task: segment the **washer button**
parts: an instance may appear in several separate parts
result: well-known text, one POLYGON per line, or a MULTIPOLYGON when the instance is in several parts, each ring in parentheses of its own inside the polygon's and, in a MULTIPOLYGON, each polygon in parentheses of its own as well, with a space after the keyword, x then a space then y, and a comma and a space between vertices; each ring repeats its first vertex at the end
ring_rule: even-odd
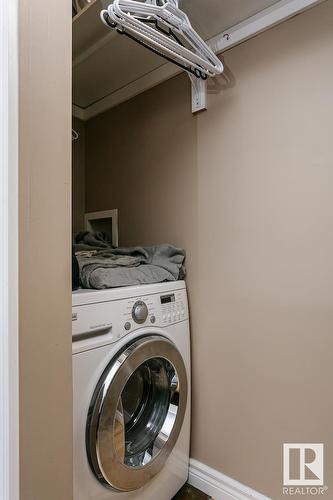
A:
POLYGON ((131 328, 131 323, 130 322, 126 322, 124 326, 125 330, 129 331, 131 328))
POLYGON ((156 322, 156 318, 155 315, 152 315, 150 319, 151 323, 155 324, 154 323, 156 322))

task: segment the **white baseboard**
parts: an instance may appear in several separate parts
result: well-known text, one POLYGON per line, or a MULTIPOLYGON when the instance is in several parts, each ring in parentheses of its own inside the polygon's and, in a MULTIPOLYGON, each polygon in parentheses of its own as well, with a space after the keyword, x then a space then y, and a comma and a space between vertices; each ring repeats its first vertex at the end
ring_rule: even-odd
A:
POLYGON ((215 500, 273 500, 268 497, 263 495, 217 471, 201 463, 194 459, 190 459, 189 476, 189 484, 210 496, 215 500))

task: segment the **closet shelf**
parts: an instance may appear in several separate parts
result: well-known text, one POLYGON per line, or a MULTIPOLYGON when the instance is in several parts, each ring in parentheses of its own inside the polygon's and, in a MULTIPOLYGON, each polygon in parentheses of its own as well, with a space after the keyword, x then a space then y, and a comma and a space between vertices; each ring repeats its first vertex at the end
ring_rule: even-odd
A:
MULTIPOLYGON (((120 35, 106 27, 100 19, 100 13, 112 0, 96 0, 73 17, 73 105, 74 115, 83 120, 87 120, 170 78, 179 72, 179 68, 147 50, 126 37, 120 35)), ((189 17, 194 28, 204 40, 208 40, 215 53, 219 53, 251 37, 305 9, 320 2, 322 0, 253 0, 246 2, 231 0, 206 0, 204 10, 202 6, 202 0, 181 0, 181 8, 189 17)))
POLYGON ((72 22, 73 24, 77 22, 77 21, 81 16, 82 15, 95 4, 97 0, 91 0, 89 4, 88 4, 83 8, 72 18, 72 22))
POLYGON ((73 104, 75 105, 76 115, 80 118, 84 110, 99 103, 102 99, 107 99, 131 84, 165 64, 161 58, 127 38, 106 27, 100 19, 100 13, 112 0, 95 0, 95 2, 89 5, 73 18, 73 104))
POLYGON ((73 61, 81 54, 92 46, 105 35, 109 33, 109 31, 100 20, 99 15, 105 4, 102 0, 94 0, 93 2, 81 10, 72 20, 73 32, 73 61))

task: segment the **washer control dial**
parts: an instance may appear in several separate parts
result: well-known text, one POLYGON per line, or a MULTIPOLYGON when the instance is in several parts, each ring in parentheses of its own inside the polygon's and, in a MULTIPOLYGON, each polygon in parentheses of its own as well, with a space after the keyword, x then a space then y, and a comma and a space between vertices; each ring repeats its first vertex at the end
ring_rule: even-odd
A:
POLYGON ((137 301, 134 305, 132 309, 132 317, 135 322, 139 324, 141 324, 145 322, 147 318, 148 314, 148 309, 146 304, 142 301, 137 301))

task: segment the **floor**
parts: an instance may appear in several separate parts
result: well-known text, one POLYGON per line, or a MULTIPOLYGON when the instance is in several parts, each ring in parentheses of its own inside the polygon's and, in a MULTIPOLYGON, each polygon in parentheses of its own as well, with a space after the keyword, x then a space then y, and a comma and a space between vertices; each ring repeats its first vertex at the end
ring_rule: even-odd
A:
POLYGON ((202 492, 193 487, 188 484, 185 484, 184 486, 173 499, 174 500, 213 500, 208 496, 202 492))

